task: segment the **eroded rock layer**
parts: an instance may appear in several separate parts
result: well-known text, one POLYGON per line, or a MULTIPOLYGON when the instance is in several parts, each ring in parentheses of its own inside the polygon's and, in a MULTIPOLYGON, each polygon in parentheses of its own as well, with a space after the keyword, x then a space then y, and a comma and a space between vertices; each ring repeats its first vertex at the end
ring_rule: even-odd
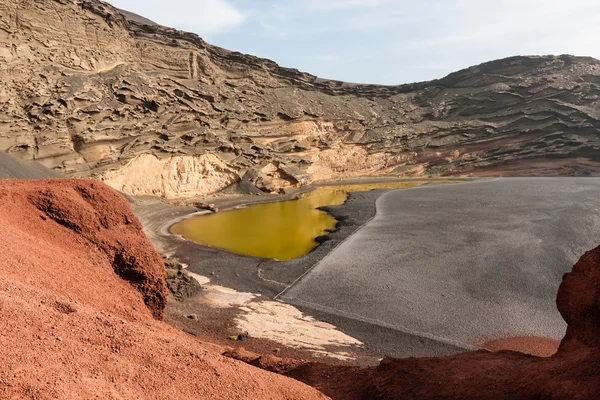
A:
POLYGON ((466 175, 597 174, 600 169, 599 149, 600 107, 600 62, 595 59, 569 56, 515 57, 479 65, 431 82, 397 86, 359 85, 319 79, 312 75, 278 66, 275 62, 214 47, 193 34, 163 27, 95 0, 3 0, 0 6, 0 148, 22 159, 35 159, 65 174, 78 177, 105 177, 112 186, 131 194, 158 194, 169 198, 203 194, 222 189, 251 171, 251 175, 263 175, 263 191, 335 177, 392 173, 408 175, 466 175), (139 179, 151 168, 152 179, 139 179))

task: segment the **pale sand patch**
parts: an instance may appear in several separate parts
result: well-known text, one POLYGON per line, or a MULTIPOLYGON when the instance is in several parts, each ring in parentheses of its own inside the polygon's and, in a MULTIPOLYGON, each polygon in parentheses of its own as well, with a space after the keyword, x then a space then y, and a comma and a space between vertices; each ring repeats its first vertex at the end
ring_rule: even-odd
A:
POLYGON ((202 287, 202 299, 206 302, 215 307, 220 308, 240 307, 245 305, 261 295, 251 293, 241 292, 222 286, 210 284, 210 278, 187 271, 187 273, 199 283, 202 287))
POLYGON ((334 325, 316 320, 312 317, 304 315, 301 311, 291 305, 276 301, 261 301, 259 302, 252 302, 241 308, 245 313, 236 318, 236 323, 241 330, 249 332, 251 336, 272 340, 293 348, 307 349, 318 355, 333 357, 341 359, 353 359, 348 352, 330 352, 327 347, 346 346, 361 346, 362 342, 337 330, 334 325))
POLYGON ((187 265, 184 265, 184 268, 190 277, 194 278, 200 285, 207 285, 210 283, 210 279, 207 277, 191 272, 187 270, 187 265))
POLYGON ((244 332, 248 332, 251 337, 266 339, 294 348, 308 350, 317 356, 330 357, 342 360, 351 360, 355 358, 347 351, 330 351, 327 347, 339 347, 362 346, 362 342, 337 330, 334 325, 320 321, 305 315, 295 307, 279 301, 255 301, 260 295, 251 293, 241 292, 221 286, 210 284, 210 278, 191 272, 187 271, 190 276, 198 281, 202 286, 202 299, 212 306, 220 308, 238 307, 244 312, 235 319, 238 329, 244 332))
POLYGON ((240 307, 247 304, 260 295, 256 295, 251 293, 238 292, 232 289, 216 285, 208 285, 203 287, 203 296, 205 301, 218 308, 240 307))

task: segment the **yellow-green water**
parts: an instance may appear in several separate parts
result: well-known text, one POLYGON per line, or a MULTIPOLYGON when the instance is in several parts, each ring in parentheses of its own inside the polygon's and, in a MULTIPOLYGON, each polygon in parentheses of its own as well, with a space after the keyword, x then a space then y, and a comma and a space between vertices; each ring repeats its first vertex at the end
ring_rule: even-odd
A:
POLYGON ((316 209, 317 207, 342 204, 346 199, 348 192, 368 191, 377 188, 401 188, 418 186, 429 182, 426 181, 409 181, 320 187, 294 200, 251 205, 244 208, 204 215, 184 220, 171 227, 171 232, 196 242, 241 254, 283 260, 293 259, 308 253, 319 244, 314 240, 336 226, 337 221, 327 213, 316 209))

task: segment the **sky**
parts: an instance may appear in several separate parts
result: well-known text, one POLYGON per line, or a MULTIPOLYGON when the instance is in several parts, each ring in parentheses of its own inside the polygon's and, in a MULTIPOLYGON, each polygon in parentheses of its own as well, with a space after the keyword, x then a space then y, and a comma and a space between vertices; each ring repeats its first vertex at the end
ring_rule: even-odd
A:
POLYGON ((167 0, 108 0, 112 5, 141 15, 163 25, 196 33, 209 43, 228 49, 271 59, 283 66, 295 68, 325 78, 357 83, 398 84, 441 78, 454 71, 491 60, 517 55, 570 54, 600 58, 600 0, 167 0))

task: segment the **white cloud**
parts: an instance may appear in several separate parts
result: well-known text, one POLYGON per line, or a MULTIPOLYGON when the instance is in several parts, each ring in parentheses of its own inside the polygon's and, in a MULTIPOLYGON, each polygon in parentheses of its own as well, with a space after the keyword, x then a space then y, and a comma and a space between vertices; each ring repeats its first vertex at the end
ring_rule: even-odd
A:
POLYGON ((433 22, 436 29, 432 32, 422 31, 417 35, 408 36, 394 47, 395 52, 405 54, 416 52, 423 54, 454 57, 452 64, 468 55, 476 56, 472 60, 488 59, 521 54, 558 54, 562 53, 599 55, 596 44, 598 36, 598 21, 600 21, 600 3, 596 0, 506 0, 490 2, 478 0, 457 0, 442 5, 434 10, 433 22))
POLYGON ((226 32, 245 20, 245 16, 227 0, 172 0, 168 1, 160 0, 109 0, 109 3, 116 7, 139 14, 156 22, 163 25, 197 33, 201 36, 210 36, 226 32))
POLYGON ((330 10, 343 9, 363 7, 370 7, 379 6, 383 4, 388 2, 390 0, 329 0, 325 1, 321 0, 306 0, 302 2, 303 6, 311 10, 318 11, 330 10))
POLYGON ((284 1, 276 1, 267 6, 255 7, 251 17, 257 20, 267 34, 275 33, 279 36, 314 36, 322 34, 335 34, 339 32, 352 31, 372 32, 411 23, 418 23, 424 21, 427 17, 411 15, 407 15, 405 8, 399 6, 392 0, 288 0, 284 1), (307 24, 307 20, 313 23, 307 24))
POLYGON ((476 39, 482 39, 482 36, 464 35, 457 35, 455 36, 445 36, 430 38, 422 39, 414 41, 409 41, 400 47, 400 49, 405 50, 409 50, 420 49, 429 47, 450 46, 468 42, 472 41, 476 39))

